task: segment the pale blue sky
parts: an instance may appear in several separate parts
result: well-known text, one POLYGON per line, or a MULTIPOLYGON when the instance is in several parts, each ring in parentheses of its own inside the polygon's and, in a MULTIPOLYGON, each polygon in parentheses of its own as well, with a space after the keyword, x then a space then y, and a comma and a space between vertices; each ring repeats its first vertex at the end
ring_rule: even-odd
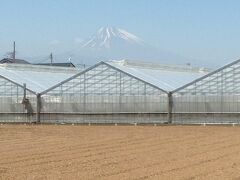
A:
POLYGON ((199 60, 219 64, 223 64, 240 58, 240 50, 239 46, 240 34, 240 1, 236 0, 38 0, 0 0, 0 58, 5 52, 10 51, 13 39, 17 42, 17 50, 20 56, 46 56, 51 50, 58 54, 76 48, 76 42, 91 35, 102 26, 113 26, 122 28, 140 37, 150 44, 154 45, 163 50, 167 50, 195 60, 199 60))

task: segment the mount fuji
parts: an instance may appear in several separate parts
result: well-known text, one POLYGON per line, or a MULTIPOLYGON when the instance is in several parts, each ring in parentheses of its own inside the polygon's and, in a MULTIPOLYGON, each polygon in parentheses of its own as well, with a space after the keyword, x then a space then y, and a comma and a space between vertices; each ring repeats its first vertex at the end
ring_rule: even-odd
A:
POLYGON ((81 63, 88 64, 93 64, 100 61, 115 60, 125 59, 142 61, 149 62, 172 63, 176 63, 180 64, 189 62, 185 58, 170 52, 160 50, 157 48, 148 44, 144 40, 137 36, 123 29, 114 27, 101 27, 97 32, 88 38, 82 41, 76 49, 70 54, 66 55, 65 59, 71 55, 73 62, 77 64, 81 63))
POLYGON ((94 35, 83 42, 82 45, 83 48, 102 49, 107 49, 118 48, 122 46, 124 47, 127 46, 144 46, 144 41, 135 35, 130 33, 125 30, 119 28, 107 27, 101 27, 94 35))

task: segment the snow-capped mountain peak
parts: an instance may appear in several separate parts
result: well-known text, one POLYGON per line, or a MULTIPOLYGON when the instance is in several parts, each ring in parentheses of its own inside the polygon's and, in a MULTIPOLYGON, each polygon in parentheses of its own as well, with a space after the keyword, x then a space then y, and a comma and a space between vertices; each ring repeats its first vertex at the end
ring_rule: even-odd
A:
POLYGON ((86 40, 82 43, 82 47, 91 48, 97 48, 95 49, 102 48, 106 48, 108 49, 114 46, 119 46, 119 44, 125 44, 143 45, 144 43, 144 41, 142 39, 131 33, 130 33, 123 29, 112 27, 101 27, 95 34, 86 40))
POLYGON ((76 63, 81 63, 85 62, 87 64, 93 64, 100 61, 113 60, 125 59, 145 61, 156 62, 162 61, 160 62, 164 64, 171 62, 178 62, 183 61, 182 62, 186 63, 186 58, 182 57, 177 54, 162 50, 144 41, 140 38, 132 33, 120 28, 110 27, 102 27, 97 30, 95 34, 81 42, 80 44, 76 44, 76 49, 66 53, 65 59, 70 56, 74 59, 76 59, 72 61, 76 63))

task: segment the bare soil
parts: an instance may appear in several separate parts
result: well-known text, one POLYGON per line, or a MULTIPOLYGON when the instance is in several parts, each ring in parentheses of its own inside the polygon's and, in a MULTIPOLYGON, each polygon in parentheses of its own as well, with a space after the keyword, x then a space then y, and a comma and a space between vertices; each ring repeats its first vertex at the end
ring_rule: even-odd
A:
POLYGON ((167 179, 240 179, 240 127, 222 126, 118 126, 87 126, 55 125, 7 125, 5 124, 0 126, 0 180, 13 179, 90 179, 167 179))

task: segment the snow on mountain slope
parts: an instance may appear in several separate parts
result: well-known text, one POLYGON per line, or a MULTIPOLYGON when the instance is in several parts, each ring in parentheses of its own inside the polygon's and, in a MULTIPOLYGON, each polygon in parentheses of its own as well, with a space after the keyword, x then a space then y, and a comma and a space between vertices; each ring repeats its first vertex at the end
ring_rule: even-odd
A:
POLYGON ((120 44, 131 44, 140 45, 140 46, 144 45, 144 41, 142 39, 131 33, 130 33, 123 29, 111 27, 102 27, 92 36, 86 40, 82 43, 81 47, 86 48, 106 48, 108 49, 112 47, 116 46, 120 44))

